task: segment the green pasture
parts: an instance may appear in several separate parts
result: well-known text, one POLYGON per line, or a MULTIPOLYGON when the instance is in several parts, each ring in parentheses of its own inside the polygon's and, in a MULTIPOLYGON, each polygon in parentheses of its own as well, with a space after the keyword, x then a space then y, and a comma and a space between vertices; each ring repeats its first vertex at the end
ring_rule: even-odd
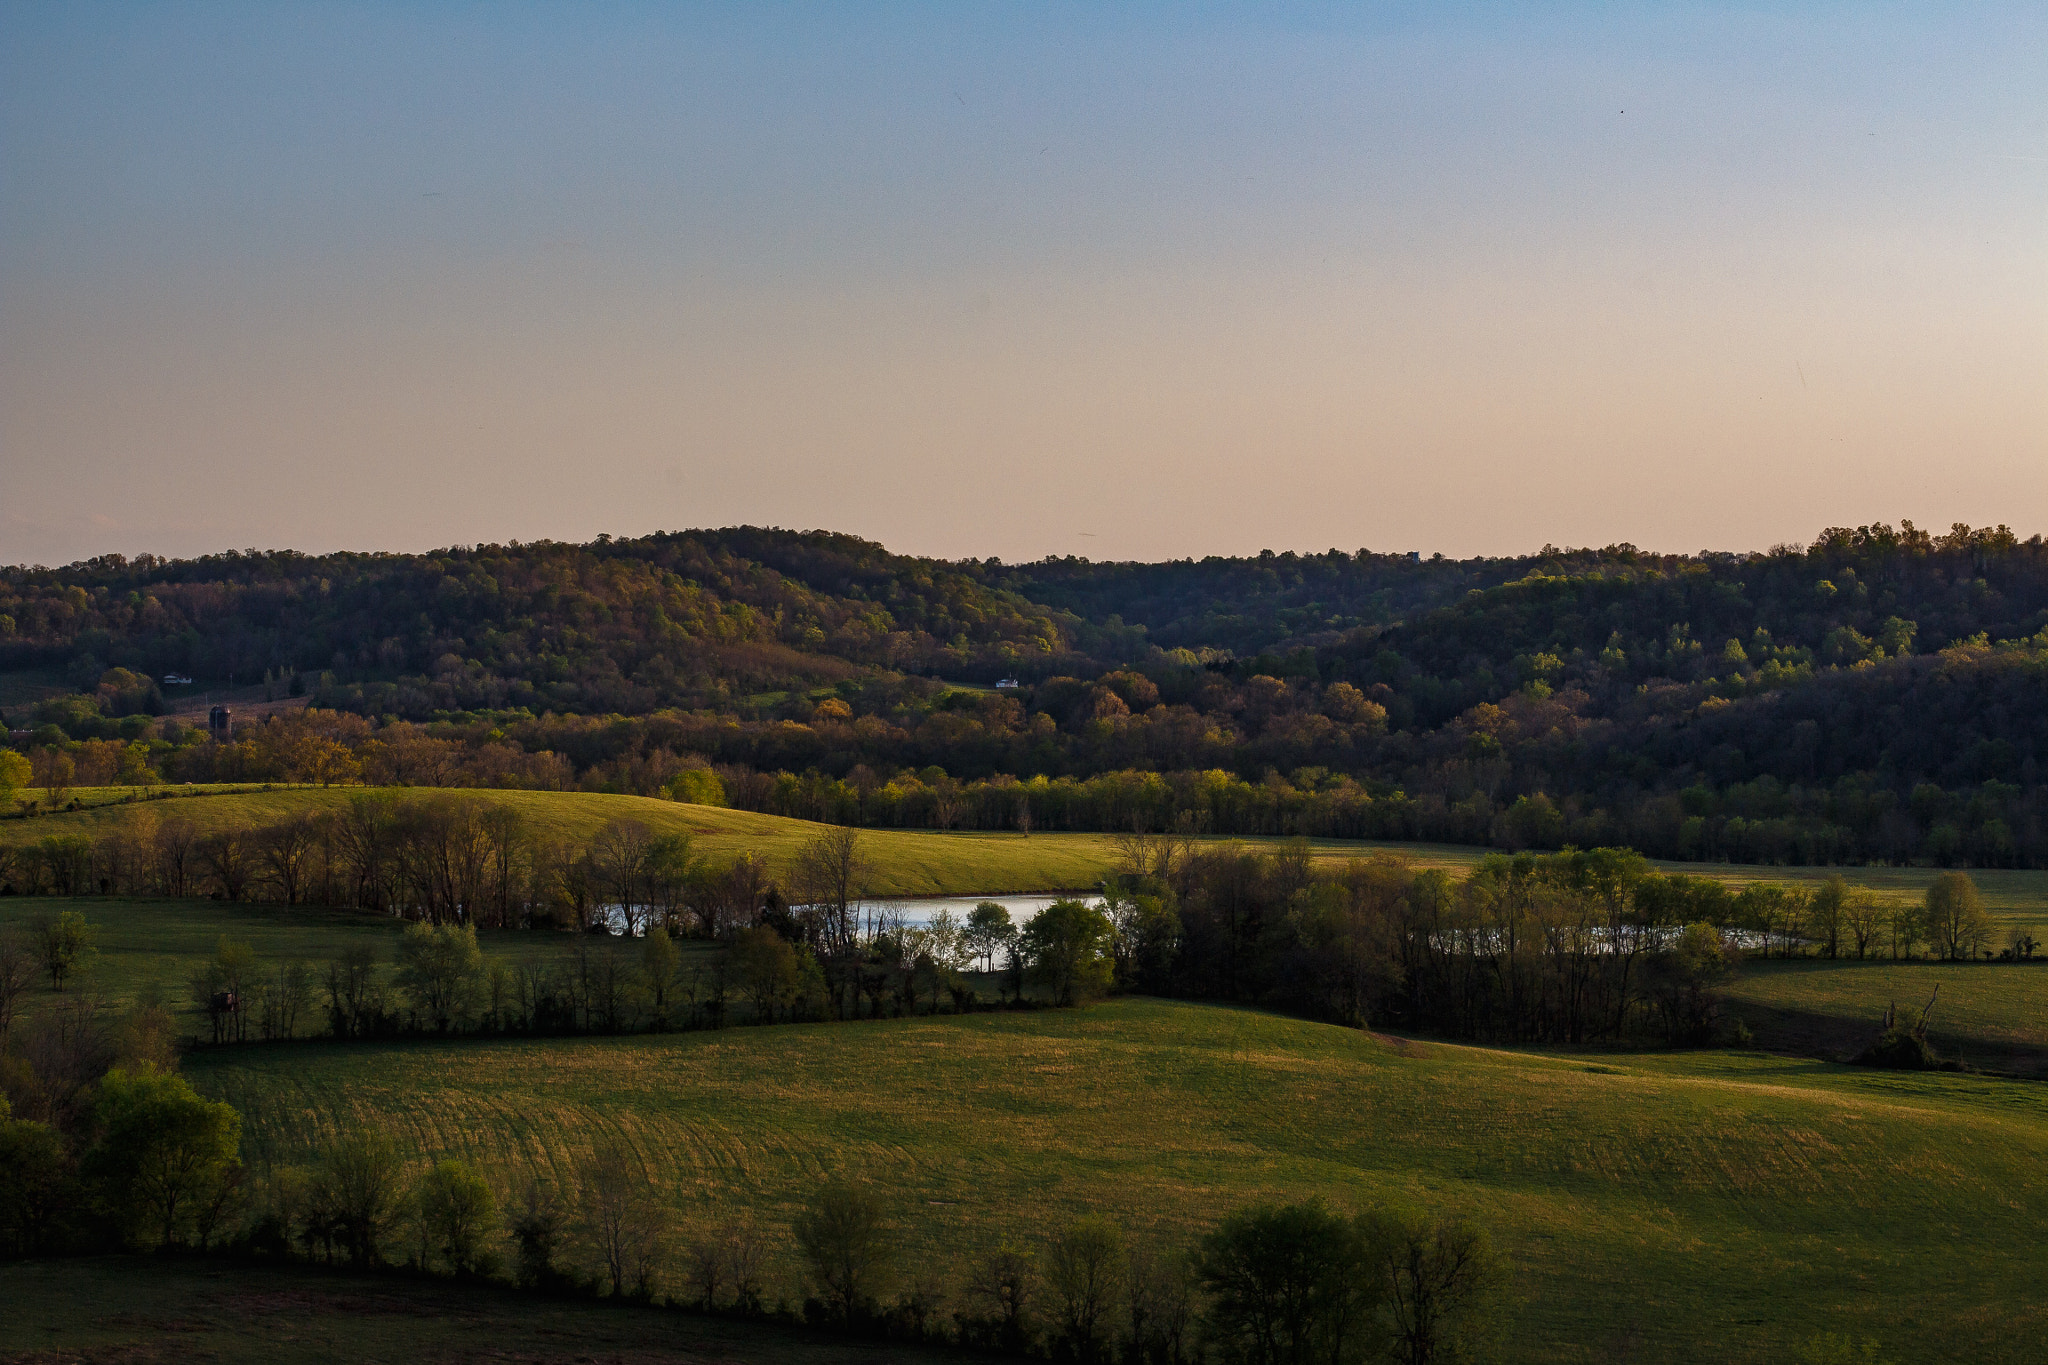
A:
MULTIPOLYGON (((89 967, 66 987, 69 993, 90 992, 121 1008, 152 997, 168 1008, 194 1037, 204 1031, 204 1012, 192 997, 187 984, 202 971, 223 937, 249 943, 265 973, 295 960, 306 962, 316 974, 348 945, 368 942, 387 965, 394 962, 404 922, 390 917, 323 908, 241 904, 201 900, 141 900, 0 897, 0 932, 28 930, 39 917, 70 909, 82 913, 95 931, 97 952, 89 967)), ((548 931, 483 930, 478 933, 486 963, 566 962, 585 941, 575 935, 548 931)), ((46 978, 39 977, 28 998, 30 1009, 58 998, 46 978)), ((711 944, 687 940, 680 945, 687 954, 717 953, 711 944)), ((631 957, 637 954, 638 942, 600 941, 631 957)), ((301 1024, 301 1032, 319 1032, 325 1021, 317 1012, 301 1024)))
POLYGON ((371 1126, 395 1134, 414 1162, 453 1155, 477 1163, 504 1190, 568 1180, 598 1139, 624 1139, 681 1225, 749 1209, 786 1245, 789 1220, 824 1176, 869 1180, 889 1196, 898 1232, 917 1258, 949 1270, 1006 1240, 1035 1246, 1065 1220, 1088 1211, 1112 1215, 1140 1242, 1185 1246, 1246 1199, 1322 1196, 1347 1209, 1393 1198, 1475 1217, 1491 1229, 1514 1274, 1496 1313, 1497 1358, 1517 1362, 1787 1360, 1823 1330, 1877 1340, 1887 1360, 2035 1361, 2048 1323, 2048 1088, 1969 1075, 1876 1073, 1752 1053, 1549 1055, 1406 1041, 1230 1008, 1129 999, 1079 1011, 987 1014, 608 1039, 254 1047, 197 1053, 186 1064, 195 1085, 243 1110, 252 1160, 306 1162, 339 1132, 371 1126))
MULTIPOLYGON (((861 832, 865 855, 873 866, 871 894, 890 896, 992 894, 1092 887, 1114 865, 1109 837, 1097 834, 980 832, 874 829, 861 832)), ((446 794, 417 789, 391 789, 398 796, 462 795, 516 809, 538 834, 575 841, 588 840, 610 819, 636 819, 658 833, 688 833, 697 852, 720 860, 749 852, 763 855, 777 868, 785 867, 800 847, 829 827, 784 817, 628 795, 467 789, 446 794)), ((236 788, 184 794, 187 788, 156 788, 171 795, 155 800, 124 800, 130 789, 90 789, 74 792, 84 809, 0 822, 0 843, 18 844, 58 834, 80 834, 96 838, 120 829, 142 830, 154 820, 185 819, 201 830, 270 825, 297 811, 341 809, 370 789, 343 787, 236 788)))
POLYGON ((1775 1049, 1853 1057, 1876 1036, 1888 1005, 1919 1010, 1933 1001, 1928 1036, 1939 1051, 1980 1067, 2048 1075, 2048 961, 1971 963, 1794 960, 1747 962, 1722 992, 1730 1011, 1752 1028, 1760 1045, 1775 1049))

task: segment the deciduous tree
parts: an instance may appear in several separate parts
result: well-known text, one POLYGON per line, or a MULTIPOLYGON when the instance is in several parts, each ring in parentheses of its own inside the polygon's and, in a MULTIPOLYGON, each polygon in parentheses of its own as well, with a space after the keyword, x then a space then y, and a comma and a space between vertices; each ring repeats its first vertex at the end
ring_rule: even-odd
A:
POLYGON ((33 931, 37 954, 44 970, 50 978, 54 989, 62 991, 67 980, 88 968, 97 955, 97 931, 79 911, 64 910, 52 915, 40 917, 34 924, 33 931))
POLYGON ((1468 1328, 1484 1295, 1501 1279, 1501 1266, 1482 1231, 1468 1220, 1430 1216, 1411 1210, 1381 1209, 1360 1219, 1360 1239, 1391 1326, 1390 1356, 1401 1365, 1432 1365, 1456 1357, 1462 1330, 1468 1328))
POLYGON ((464 1163, 451 1159, 438 1162, 422 1176, 414 1193, 416 1207, 428 1242, 456 1276, 468 1276, 491 1271, 496 1259, 489 1251, 489 1238, 500 1229, 500 1217, 496 1196, 481 1175, 464 1163))
POLYGON ((644 1164, 624 1142, 601 1141, 580 1169, 582 1229, 584 1237, 597 1253, 613 1295, 647 1297, 654 1292, 666 1252, 666 1224, 650 1195, 644 1164))
POLYGON ((885 1223, 881 1199, 868 1187, 836 1179, 819 1188, 810 1207, 798 1216, 793 1230, 819 1296, 831 1314, 850 1327, 858 1315, 872 1310, 873 1302, 883 1289, 895 1257, 895 1243, 885 1223))
POLYGON ((1935 878, 1925 896, 1925 921, 1928 939, 1935 952, 1944 960, 1957 961, 1974 959, 1990 940, 1991 924, 1980 894, 1972 878, 1964 872, 1944 872, 1935 878))
POLYGON ((236 1168, 242 1118, 229 1104, 202 1099, 182 1077, 146 1070, 131 1072, 116 1068, 101 1080, 93 1109, 97 1138, 81 1163, 103 1209, 138 1246, 178 1245, 193 1230, 202 1210, 236 1168))
POLYGON ((1106 1360, 1111 1343, 1110 1325, 1124 1293, 1128 1265, 1122 1230, 1107 1219, 1093 1214, 1070 1223, 1055 1235, 1046 1251, 1045 1280, 1060 1307, 1062 1333, 1073 1358, 1083 1363, 1106 1360))
POLYGON ((1025 926, 1020 940, 1032 974, 1058 1004, 1069 1005, 1107 990, 1112 978, 1112 926, 1105 913, 1078 900, 1061 899, 1039 911, 1025 926))
POLYGON ((313 1200, 319 1215, 333 1227, 336 1239, 343 1245, 352 1263, 363 1267, 379 1263, 383 1240, 398 1216, 401 1192, 401 1168, 395 1145, 387 1135, 375 1132, 359 1132, 340 1138, 329 1147, 313 1184, 313 1200))

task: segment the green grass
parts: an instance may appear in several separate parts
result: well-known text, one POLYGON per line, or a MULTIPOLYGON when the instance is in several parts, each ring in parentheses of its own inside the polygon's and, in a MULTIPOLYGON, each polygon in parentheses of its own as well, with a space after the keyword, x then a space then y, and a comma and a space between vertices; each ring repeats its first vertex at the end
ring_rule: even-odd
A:
MULTIPOLYGON (((205 1014, 188 992, 188 982, 213 957, 222 936, 250 944, 264 972, 295 959, 306 961, 316 973, 350 943, 371 943, 384 963, 392 963, 404 922, 385 916, 313 907, 290 908, 196 900, 136 900, 0 897, 0 931, 26 929, 40 916, 70 909, 82 913, 96 931, 97 958, 66 990, 97 994, 116 1007, 128 1007, 152 993, 175 1015, 187 1037, 203 1033, 205 1014)), ((479 937, 487 962, 567 961, 579 945, 578 936, 549 932, 482 930, 479 937)), ((26 1002, 31 1011, 59 998, 46 979, 39 977, 26 1002)), ((299 1026, 302 1034, 323 1031, 326 1022, 317 1010, 299 1026)), ((712 945, 685 940, 685 953, 708 954, 717 951, 712 945)))
POLYGON ((776 1324, 727 1321, 654 1309, 530 1295, 500 1287, 324 1272, 317 1269, 154 1258, 97 1258, 0 1264, 0 1361, 61 1365, 194 1359, 233 1365, 329 1365, 332 1361, 405 1363, 487 1359, 534 1365, 586 1361, 641 1365, 663 1362, 738 1362, 742 1365, 878 1365, 881 1361, 931 1359, 925 1353, 879 1350, 776 1324))
POLYGON ((624 1137, 642 1157, 651 1188, 686 1222, 747 1207, 780 1234, 821 1176, 841 1173, 879 1184, 915 1254, 950 1268, 1006 1239, 1036 1245, 1060 1221, 1090 1210, 1110 1214, 1143 1240, 1185 1245, 1243 1200, 1321 1195, 1347 1208, 1394 1197, 1475 1216, 1492 1229, 1514 1270, 1511 1310, 1502 1314, 1501 1358, 1544 1363, 1606 1359, 1630 1340, 1639 1360, 1778 1360, 1823 1329, 1876 1339, 1898 1360, 2030 1361, 2048 1321, 2041 1280, 2048 1213, 2048 1088, 1973 1076, 1876 1073, 1755 1054, 1559 1056, 1408 1042, 1230 1008, 1128 1000, 1086 1010, 754 1029, 681 1036, 446 1044, 306 1045, 207 1052, 187 1062, 194 1083, 245 1112, 249 1149, 258 1160, 304 1161, 339 1131, 372 1125, 397 1134, 414 1161, 452 1155, 476 1162, 503 1188, 566 1179, 598 1138, 624 1137))
MULTIPOLYGON (((876 830, 862 831, 862 843, 875 871, 871 893, 889 896, 1001 893, 1092 887, 1114 865, 1109 837, 1095 834, 876 830)), ((573 840, 589 839, 610 819, 637 819, 658 832, 688 833, 697 852, 719 858, 757 852, 784 868, 799 848, 828 827, 790 818, 626 795, 492 790, 463 792, 519 811, 537 831, 573 840)), ((110 790, 126 795, 128 789, 90 789, 74 793, 88 809, 0 822, 0 843, 18 844, 57 834, 79 834, 97 838, 121 828, 139 828, 153 819, 183 818, 203 830, 271 824, 298 810, 339 810, 366 788, 279 788, 267 791, 242 788, 150 801, 101 800, 110 790)), ((433 794, 409 788, 400 794, 414 796, 433 794)))
POLYGON ((1795 960, 1747 962, 1723 993, 1733 1013, 1749 1024, 1764 1047, 1852 1056, 1873 1041, 1888 1004, 1919 1009, 1933 998, 1929 1037, 1939 1051, 1982 1067, 2048 1076, 2048 962, 1944 964, 1921 962, 1795 960))

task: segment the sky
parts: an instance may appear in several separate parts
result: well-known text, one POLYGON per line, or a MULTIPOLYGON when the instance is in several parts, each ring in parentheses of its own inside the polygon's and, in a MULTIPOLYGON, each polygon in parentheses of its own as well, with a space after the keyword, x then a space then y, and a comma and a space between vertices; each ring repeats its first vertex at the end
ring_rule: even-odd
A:
POLYGON ((850 531, 910 554, 1145 559, 1330 547, 1473 555, 1625 541, 1656 550, 1758 549, 1873 520, 2048 527, 2048 8, 2019 5, 935 5, 323 4, 0 5, 0 564, 254 548, 395 550, 748 523, 850 531))

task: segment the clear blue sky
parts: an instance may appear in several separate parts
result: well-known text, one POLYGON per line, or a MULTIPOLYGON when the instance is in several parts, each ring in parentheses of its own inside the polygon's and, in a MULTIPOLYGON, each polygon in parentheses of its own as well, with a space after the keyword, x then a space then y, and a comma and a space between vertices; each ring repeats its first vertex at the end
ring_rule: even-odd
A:
POLYGON ((2039 6, 967 6, 13 4, 0 11, 0 562, 251 546, 400 548, 747 522, 849 530, 915 553, 1142 557, 1334 546, 1474 553, 1621 540, 1668 549, 1757 547, 1871 519, 2048 524, 2048 11, 2039 6))

